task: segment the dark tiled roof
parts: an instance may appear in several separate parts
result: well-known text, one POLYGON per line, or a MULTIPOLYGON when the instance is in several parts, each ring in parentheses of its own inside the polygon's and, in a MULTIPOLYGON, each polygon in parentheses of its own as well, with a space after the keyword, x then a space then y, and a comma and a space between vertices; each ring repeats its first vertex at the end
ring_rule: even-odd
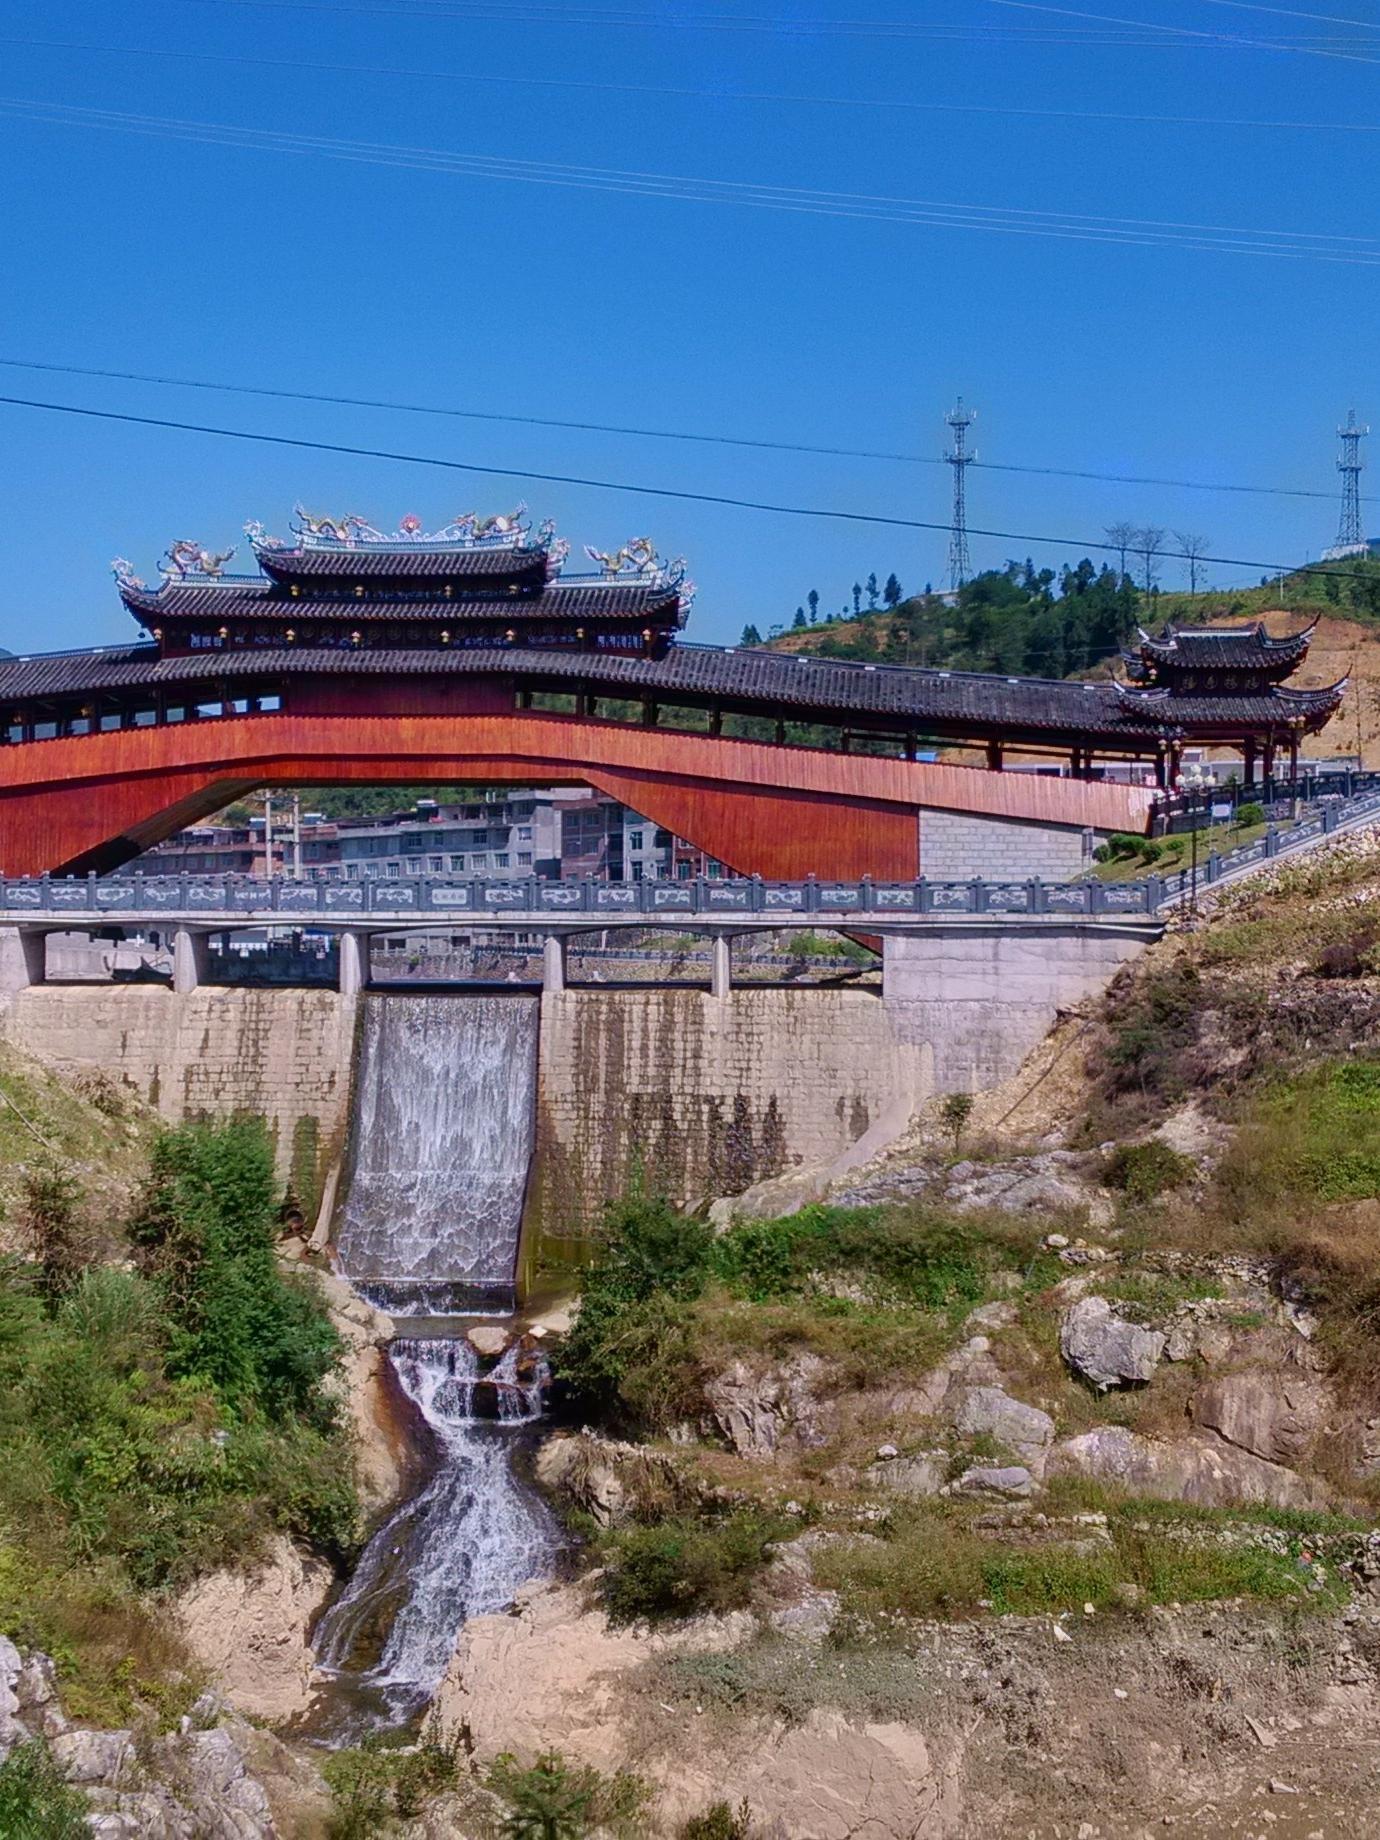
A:
POLYGON ((674 590, 648 583, 603 581, 550 583, 535 594, 445 598, 419 592, 336 599, 291 598, 263 581, 248 579, 209 584, 171 583, 158 591, 122 589, 124 604, 142 621, 173 618, 219 624, 263 617, 304 621, 315 619, 456 621, 654 619, 662 624, 679 618, 679 598, 674 590))
POLYGON ((1262 727, 1285 722, 1290 715, 1323 715, 1340 698, 1341 688, 1250 696, 1178 697, 1116 686, 870 666, 762 651, 675 645, 661 659, 516 646, 484 646, 460 649, 327 649, 272 647, 161 657, 153 646, 0 661, 0 698, 74 695, 89 691, 330 675, 403 676, 495 675, 557 685, 586 685, 607 697, 712 700, 801 720, 829 721, 854 714, 924 732, 976 732, 1012 740, 1042 734, 1105 737, 1110 743, 1153 739, 1190 723, 1262 727))
POLYGON ((1182 728, 1221 725, 1261 728, 1286 723, 1295 716, 1307 720, 1326 715, 1340 704, 1345 682, 1310 690, 1291 690, 1277 687, 1254 693, 1185 693, 1168 690, 1121 690, 1122 705, 1131 719, 1147 719, 1182 728))
POLYGON ((1312 626, 1297 634, 1276 638, 1270 636, 1261 622, 1252 627, 1225 629, 1203 628, 1175 628, 1157 638, 1142 633, 1141 655, 1152 662, 1184 668, 1279 671, 1280 666, 1299 662, 1307 653, 1312 626))
POLYGON ((337 549, 311 548, 282 550, 255 548, 263 572, 278 580, 351 581, 365 579, 430 579, 503 580, 525 578, 545 579, 547 552, 533 548, 499 547, 484 549, 417 545, 393 549, 376 546, 337 549))

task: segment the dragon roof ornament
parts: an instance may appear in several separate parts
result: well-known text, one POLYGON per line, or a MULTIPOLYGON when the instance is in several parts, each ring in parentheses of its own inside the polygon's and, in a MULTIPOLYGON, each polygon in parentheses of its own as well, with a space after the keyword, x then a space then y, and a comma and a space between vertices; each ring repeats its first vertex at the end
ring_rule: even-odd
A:
MULTIPOLYGON (((314 515, 299 503, 294 506, 292 528, 297 544, 304 548, 352 548, 369 545, 387 548, 429 544, 465 548, 529 547, 523 541, 529 534, 526 503, 521 503, 510 513, 484 515, 472 512, 462 513, 434 532, 425 531, 421 518, 414 513, 404 514, 395 533, 384 532, 354 512, 340 517, 314 515)), ((244 526, 256 549, 278 550, 293 546, 267 535, 262 524, 254 520, 244 526)), ((547 530, 554 540, 554 527, 549 521, 541 526, 535 548, 550 548, 550 543, 540 539, 547 530)))
POLYGON ((235 554, 234 546, 224 552, 211 552, 192 540, 180 539, 171 543, 159 565, 165 581, 191 579, 214 580, 222 578, 224 566, 235 554))
POLYGON ((602 552, 589 545, 585 546, 586 556, 600 564, 603 579, 610 581, 637 581, 675 590, 684 606, 689 608, 697 592, 695 584, 687 578, 688 563, 683 556, 670 561, 663 560, 651 538, 639 537, 630 540, 614 552, 602 552))

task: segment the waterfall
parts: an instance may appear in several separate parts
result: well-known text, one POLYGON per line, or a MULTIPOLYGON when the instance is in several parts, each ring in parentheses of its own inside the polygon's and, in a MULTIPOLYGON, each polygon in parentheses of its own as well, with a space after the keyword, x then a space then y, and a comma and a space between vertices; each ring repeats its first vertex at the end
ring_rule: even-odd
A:
POLYGON ((559 1530, 544 1502, 513 1475, 512 1442, 540 1416, 544 1362, 515 1343, 486 1374, 467 1341, 400 1337, 388 1350, 400 1383, 430 1426, 441 1449, 441 1464, 429 1484, 379 1529, 365 1550, 347 1589, 320 1621, 315 1637, 319 1672, 337 1682, 325 1722, 333 1742, 349 1742, 382 1723, 399 1723, 415 1715, 435 1693, 465 1617, 499 1610, 511 1600, 519 1584, 548 1570, 559 1547, 559 1530))
POLYGON ((352 1167, 335 1239, 341 1268, 365 1298, 396 1315, 442 1314, 487 1304, 511 1308, 522 1208, 533 1143, 538 1001, 521 996, 367 996, 355 1101, 352 1167))
MULTIPOLYGON (((397 1317, 512 1310, 519 1233, 533 1142, 539 1005, 533 998, 506 996, 373 995, 366 998, 347 1194, 337 1217, 336 1247, 341 1269, 360 1293, 397 1317)), ((438 1461, 429 1482, 373 1534, 345 1591, 322 1617, 314 1637, 323 1691, 311 1722, 329 1743, 350 1743, 375 1728, 407 1722, 427 1703, 441 1680, 465 1617, 500 1610, 523 1582, 548 1571, 560 1544, 558 1527, 544 1504, 513 1470, 514 1449, 540 1415, 545 1366, 532 1341, 515 1341, 495 1364, 482 1362, 466 1338, 456 1334, 395 1338, 387 1351, 398 1382, 432 1432, 438 1461)))

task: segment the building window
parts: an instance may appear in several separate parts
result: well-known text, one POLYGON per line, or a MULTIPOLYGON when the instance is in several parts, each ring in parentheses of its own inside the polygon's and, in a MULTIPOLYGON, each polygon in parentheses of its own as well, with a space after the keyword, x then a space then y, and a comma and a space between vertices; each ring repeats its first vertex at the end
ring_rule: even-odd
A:
POLYGON ((450 869, 452 873, 460 874, 464 872, 465 866, 465 859, 463 855, 459 854, 455 854, 450 856, 450 869))
POLYGON ((520 842, 531 842, 533 835, 533 830, 531 825, 521 825, 518 830, 518 838, 520 842))
POLYGON ((432 874, 440 874, 444 871, 445 865, 444 858, 438 854, 428 857, 428 871, 432 874))
POLYGON ((533 860, 532 854, 529 850, 528 852, 519 852, 517 856, 517 863, 519 867, 531 867, 533 860))
POLYGON ((509 854, 504 852, 494 854, 494 864, 496 868, 503 869, 508 869, 510 861, 509 854))
POLYGON ((473 856, 471 867, 476 872, 485 872, 490 868, 487 853, 477 853, 473 856))
POLYGON ((394 879, 399 878, 401 871, 401 864, 395 859, 386 862, 383 866, 386 877, 394 879))
POLYGON ((641 851, 644 847, 644 832, 640 830, 628 832, 628 847, 635 851, 641 851))
POLYGON ((411 857, 407 859, 407 870, 410 875, 420 875, 423 871, 423 860, 419 857, 411 857))

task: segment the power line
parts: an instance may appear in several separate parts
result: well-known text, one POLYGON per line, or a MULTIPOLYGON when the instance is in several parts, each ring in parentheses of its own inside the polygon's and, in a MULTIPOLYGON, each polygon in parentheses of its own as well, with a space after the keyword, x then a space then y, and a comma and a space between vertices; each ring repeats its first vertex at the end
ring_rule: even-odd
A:
POLYGON ((1287 50, 1334 59, 1370 64, 1380 63, 1380 59, 1338 49, 1287 43, 1276 43, 1184 27, 1129 20, 1046 3, 1042 0, 986 0, 990 4, 1021 11, 1056 15, 1170 35, 1183 39, 1206 41, 1262 51, 1287 50))
MULTIPOLYGON (((886 450, 872 450, 579 420, 533 416, 223 382, 129 371, 42 362, 0 355, 0 367, 55 374, 308 403, 501 424, 831 458, 849 458, 908 465, 942 467, 952 463, 936 456, 886 450)), ((1120 474, 1094 470, 981 461, 970 455, 967 462, 981 470, 1037 477, 1057 477, 1212 493, 1314 499, 1335 503, 1335 495, 1320 490, 1120 474)))
POLYGON ((763 34, 778 37, 860 38, 896 42, 1017 43, 1144 48, 1313 49, 1305 41, 1265 40, 1115 19, 1053 7, 1034 8, 1116 28, 1094 32, 1077 28, 1046 28, 855 19, 813 19, 782 15, 693 14, 680 8, 674 12, 640 13, 585 7, 567 10, 507 0, 483 0, 468 6, 453 0, 430 7, 411 0, 400 4, 377 0, 184 0, 184 4, 243 6, 263 10, 400 17, 431 22, 492 23, 621 29, 763 34), (1177 45, 1167 46, 1163 33, 1179 38, 1177 45))
POLYGON ((1255 0, 1203 0, 1204 4, 1226 6, 1236 10, 1243 10, 1324 23, 1341 24, 1372 32, 1380 31, 1380 24, 1359 20, 1255 3, 1255 0))
POLYGON ((957 114, 1038 119, 1261 130, 1380 134, 1380 124, 1166 115, 1130 112, 1035 108, 1007 105, 923 101, 882 96, 853 97, 628 83, 538 76, 446 71, 425 67, 367 66, 166 48, 130 47, 0 36, 0 44, 38 49, 300 71, 318 76, 324 73, 503 86, 666 97, 736 103, 766 103, 920 113, 957 114))
POLYGON ((851 220, 1119 245, 1338 263, 1353 266, 1380 266, 1376 239, 1345 234, 1247 228, 876 195, 585 166, 305 135, 0 96, 0 110, 29 119, 260 151, 307 155, 442 174, 703 204, 722 204, 851 220))
MULTIPOLYGON (((246 443, 425 467, 475 476, 516 479, 791 517, 920 531, 947 532, 950 526, 932 521, 830 507, 802 506, 680 488, 655 486, 525 468, 505 467, 390 450, 216 426, 0 394, 0 405, 99 421, 201 435, 246 443)), ((1271 574, 1324 574, 1334 578, 1364 580, 1374 585, 1374 577, 1360 570, 1339 570, 1330 565, 1295 564, 1202 553, 1198 561, 1271 574)), ((970 534, 1005 541, 1050 545, 1069 550, 1116 551, 1119 546, 1106 541, 970 526, 970 534)))

